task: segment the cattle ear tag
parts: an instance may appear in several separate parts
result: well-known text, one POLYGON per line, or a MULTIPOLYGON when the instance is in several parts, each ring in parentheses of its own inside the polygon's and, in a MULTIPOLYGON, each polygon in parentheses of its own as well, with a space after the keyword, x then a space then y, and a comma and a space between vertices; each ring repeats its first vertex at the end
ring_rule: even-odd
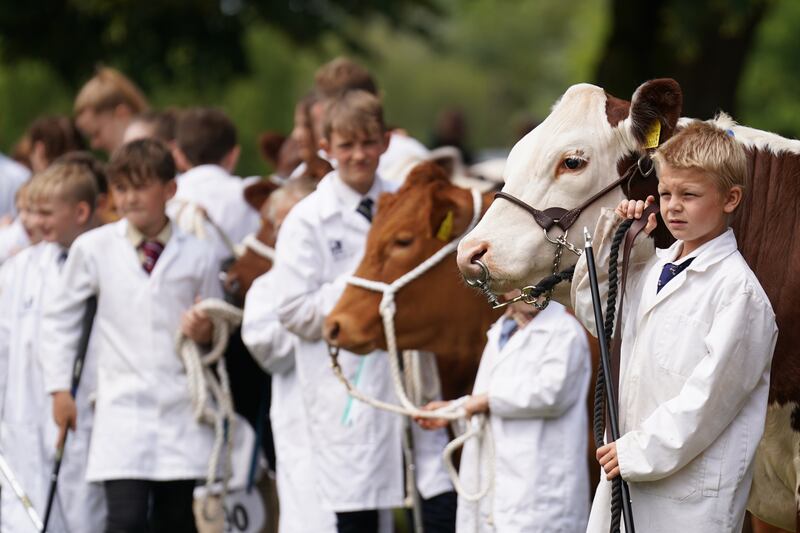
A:
POLYGON ((454 216, 453 211, 449 210, 446 216, 442 222, 436 234, 436 238, 444 242, 449 241, 452 233, 454 216))
POLYGON ((661 129, 661 124, 660 120, 654 120, 650 126, 647 131, 643 148, 650 149, 657 148, 659 145, 661 129))

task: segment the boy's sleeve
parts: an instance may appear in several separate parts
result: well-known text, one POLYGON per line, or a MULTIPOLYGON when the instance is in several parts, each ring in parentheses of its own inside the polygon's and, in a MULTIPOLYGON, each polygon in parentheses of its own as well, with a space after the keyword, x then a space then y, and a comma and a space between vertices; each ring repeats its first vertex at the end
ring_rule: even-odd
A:
POLYGON ((12 279, 11 274, 11 264, 7 262, 0 267, 0 413, 3 412, 5 397, 5 392, 7 385, 10 350, 11 310, 11 305, 9 293, 9 287, 12 279))
POLYGON ((97 273, 89 255, 81 245, 81 241, 77 240, 73 245, 64 266, 60 280, 52 285, 52 295, 45 298, 40 331, 39 356, 43 371, 43 378, 46 392, 69 391, 71 387, 72 368, 77 354, 87 300, 98 292, 99 285, 97 273))
POLYGON ((498 371, 492 378, 488 388, 489 403, 492 414, 505 418, 547 418, 560 416, 578 401, 583 400, 581 393, 584 387, 578 386, 576 380, 587 375, 588 371, 580 372, 588 363, 588 349, 585 338, 581 339, 572 332, 561 329, 552 332, 544 346, 524 346, 525 356, 519 359, 521 364, 498 371))
POLYGON ((201 299, 212 298, 224 299, 224 293, 221 281, 219 276, 220 272, 219 263, 216 256, 215 251, 211 245, 207 243, 207 252, 205 256, 205 265, 202 272, 202 279, 199 296, 201 299))
MULTIPOLYGON (((598 281, 601 301, 605 302, 608 292, 608 269, 611 244, 616 231, 623 218, 616 214, 613 209, 603 208, 593 235, 593 251, 597 268, 598 281)), ((584 326, 593 336, 597 337, 588 271, 585 254, 581 254, 576 264, 571 287, 571 298, 575 315, 584 326)), ((627 286, 629 291, 635 286, 647 262, 653 257, 655 249, 653 240, 641 234, 636 240, 631 253, 627 286)), ((622 247, 620 247, 619 260, 622 261, 622 247)))
POLYGON ((771 308, 752 293, 746 292, 736 297, 715 316, 713 325, 705 340, 707 355, 692 372, 678 395, 660 406, 644 421, 639 429, 627 433, 617 440, 617 453, 622 477, 629 481, 653 481, 667 477, 689 463, 716 440, 734 419, 758 384, 768 379, 772 355, 777 337, 777 329, 771 308))
POLYGON ((268 273, 261 276, 254 281, 246 296, 241 333, 243 341, 257 363, 266 371, 272 374, 289 372, 294 366, 294 336, 281 325, 275 307, 275 295, 273 277, 268 273))
POLYGON ((316 341, 322 339, 322 331, 325 318, 333 308, 346 287, 346 277, 341 277, 332 282, 325 281, 321 270, 325 262, 320 246, 309 223, 296 215, 296 211, 291 211, 287 217, 281 229, 276 248, 276 259, 274 267, 276 281, 277 311, 281 323, 291 332, 309 341, 316 341))

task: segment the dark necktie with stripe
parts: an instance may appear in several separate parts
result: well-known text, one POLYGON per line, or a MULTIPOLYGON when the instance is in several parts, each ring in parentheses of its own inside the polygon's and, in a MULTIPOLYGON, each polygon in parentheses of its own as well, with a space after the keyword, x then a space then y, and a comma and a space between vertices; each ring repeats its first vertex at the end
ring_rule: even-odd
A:
POLYGON ((679 264, 667 263, 662 269, 662 271, 658 281, 657 293, 670 281, 687 268, 691 264, 695 257, 693 257, 679 264))
POLYGON ((160 242, 156 240, 147 240, 140 243, 140 248, 144 256, 142 266, 149 276, 154 268, 157 261, 164 249, 164 245, 160 242))
POLYGON ((372 208, 373 210, 374 201, 368 197, 364 197, 359 204, 356 211, 367 219, 367 221, 371 223, 373 215, 372 208))

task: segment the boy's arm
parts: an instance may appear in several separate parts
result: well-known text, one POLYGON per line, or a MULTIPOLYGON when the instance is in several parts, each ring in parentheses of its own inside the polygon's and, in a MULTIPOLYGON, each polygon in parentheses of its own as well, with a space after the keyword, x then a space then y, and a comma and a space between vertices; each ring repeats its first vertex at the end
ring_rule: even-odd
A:
POLYGON ((581 368, 588 360, 588 349, 585 340, 565 331, 560 331, 551 335, 545 345, 540 347, 528 346, 521 348, 527 352, 521 365, 516 365, 511 372, 498 372, 490 381, 488 392, 490 409, 493 414, 505 418, 543 418, 558 417, 578 401, 582 400, 581 395, 582 389, 575 380, 577 376, 581 376, 581 368))
POLYGON ((4 411, 5 391, 7 386, 8 372, 8 364, 10 349, 11 308, 9 284, 11 283, 11 264, 7 262, 0 267, 0 415, 4 411))
POLYGON ((629 432, 616 441, 621 476, 628 481, 654 481, 668 476, 687 464, 712 444, 734 419, 759 383, 767 380, 773 351, 777 337, 777 330, 772 309, 759 298, 746 291, 739 295, 716 315, 711 330, 705 338, 707 354, 690 375, 679 394, 658 407, 642 424, 640 428, 629 432))
POLYGON ((43 378, 46 392, 51 393, 70 390, 73 365, 77 354, 87 300, 93 295, 97 294, 99 284, 94 266, 78 240, 71 248, 70 253, 63 267, 61 278, 52 284, 52 294, 45 297, 40 330, 39 358, 43 371, 43 378))
MULTIPOLYGON (((601 301, 605 303, 608 293, 608 269, 611 245, 614 234, 623 220, 613 209, 603 208, 593 234, 593 249, 595 258, 601 301)), ((578 259, 576 264, 571 287, 571 299, 575 315, 583 325, 593 336, 597 337, 592 300, 585 254, 578 259)), ((636 240, 631 253, 627 287, 630 288, 636 285, 637 279, 648 261, 653 257, 655 249, 654 241, 641 234, 636 240)), ((618 260, 622 261, 622 245, 620 247, 618 260)))
POLYGON ((247 347, 255 361, 266 371, 272 374, 289 372, 294 365, 293 335, 281 325, 275 307, 275 285, 272 281, 273 277, 268 273, 261 276, 254 281, 246 296, 241 333, 243 342, 247 347))
POLYGON ((309 223, 296 215, 296 211, 291 211, 287 217, 281 229, 276 248, 276 259, 274 267, 276 282, 277 312, 281 323, 291 332, 309 341, 316 341, 322 339, 322 331, 325 318, 335 305, 345 288, 346 282, 344 276, 332 282, 325 282, 320 271, 325 262, 320 245, 315 238, 313 229, 309 223))

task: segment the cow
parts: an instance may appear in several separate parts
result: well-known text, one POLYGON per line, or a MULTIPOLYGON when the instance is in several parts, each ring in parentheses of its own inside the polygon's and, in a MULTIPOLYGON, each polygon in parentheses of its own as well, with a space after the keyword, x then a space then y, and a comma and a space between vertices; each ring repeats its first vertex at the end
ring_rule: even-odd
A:
MULTIPOLYGON (((499 317, 500 312, 492 309, 461 280, 451 255, 434 268, 397 293, 395 326, 398 348, 430 351, 436 354, 444 398, 456 398, 470 393, 490 325, 499 317)), ((416 166, 397 193, 383 195, 369 234, 364 257, 354 275, 361 278, 389 283, 417 266, 446 244, 436 236, 449 211, 454 212, 452 234, 455 239, 464 232, 472 218, 473 206, 469 191, 453 184, 440 167, 429 162, 416 166)), ((377 349, 386 349, 385 334, 378 309, 381 294, 349 284, 326 320, 325 333, 328 342, 355 353, 365 354, 377 349)), ((600 478, 594 455, 594 441, 590 431, 589 467, 594 487, 600 478)), ((595 341, 592 345, 593 374, 597 370, 598 346, 595 341)), ((483 212, 489 206, 493 192, 483 194, 483 212)), ((593 395, 589 394, 587 402, 590 413, 593 407, 593 395)))
MULTIPOLYGON (((769 405, 765 433, 756 455, 755 474, 748 507, 752 513, 769 523, 793 531, 800 526, 798 474, 800 466, 800 360, 798 356, 800 304, 800 245, 793 235, 800 226, 798 200, 800 161, 800 142, 738 125, 722 114, 710 122, 729 132, 745 147, 753 173, 753 183, 733 224, 742 254, 760 280, 774 307, 780 332, 773 360, 769 405)), ((506 165, 504 191, 539 209, 555 206, 571 209, 619 178, 644 152, 645 142, 655 120, 660 124, 662 142, 693 119, 680 119, 682 92, 677 82, 669 79, 648 81, 638 88, 630 101, 619 99, 592 85, 581 84, 570 87, 553 108, 546 120, 514 146, 506 165)), ((459 244, 458 263, 462 273, 468 280, 487 276, 490 289, 496 293, 535 283, 550 272, 555 248, 527 211, 507 201, 495 202, 477 227, 459 244), (478 258, 486 267, 485 274, 474 261, 478 258)), ((571 227, 593 227, 602 207, 613 207, 626 196, 618 186, 584 208, 571 227)), ((656 178, 634 178, 628 189, 643 185, 637 197, 655 190, 656 178)), ((565 284, 554 292, 554 299, 569 306, 569 286, 565 284)), ((575 254, 564 252, 562 269, 577 261, 575 254)), ((575 242, 575 230, 564 239, 575 242)), ((562 231, 551 232, 551 240, 562 231)))

